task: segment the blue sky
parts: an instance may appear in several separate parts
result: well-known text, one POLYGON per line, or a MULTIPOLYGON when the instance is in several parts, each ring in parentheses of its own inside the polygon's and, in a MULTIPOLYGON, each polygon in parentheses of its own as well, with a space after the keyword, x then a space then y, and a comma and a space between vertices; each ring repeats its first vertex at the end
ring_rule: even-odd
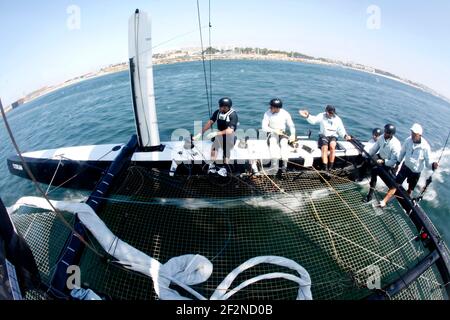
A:
MULTIPOLYGON (((380 68, 427 85, 450 98, 450 0, 417 1, 395 0, 263 0, 212 0, 213 45, 255 46, 302 52, 311 55, 356 62, 380 68), (371 29, 366 26, 371 15, 366 11, 371 4, 380 8, 380 29, 371 29)), ((12 1, 0 0, 0 95, 5 105, 27 93, 46 85, 55 84, 112 63, 127 61, 128 42, 127 38, 128 18, 136 7, 152 14, 154 46, 176 36, 197 30, 197 17, 196 0, 140 0, 132 1, 106 0, 12 1), (73 4, 80 8, 80 29, 70 30, 67 26, 68 15, 67 8, 73 4)), ((198 31, 158 47, 157 52, 181 47, 199 46, 198 31)), ((207 0, 201 0, 203 24, 207 23, 207 0)))

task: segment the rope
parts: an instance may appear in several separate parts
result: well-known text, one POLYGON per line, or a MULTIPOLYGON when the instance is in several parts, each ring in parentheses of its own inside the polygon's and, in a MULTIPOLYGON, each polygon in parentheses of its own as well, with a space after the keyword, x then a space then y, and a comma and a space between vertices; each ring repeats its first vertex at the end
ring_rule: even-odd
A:
MULTIPOLYGON (((177 35, 169 39, 159 43, 153 46, 152 45, 152 49, 154 49, 171 42, 180 38, 182 38, 194 33, 198 32, 198 31, 197 27, 196 29, 190 31, 182 34, 177 35)), ((203 26, 202 29, 204 29, 208 27, 209 26, 203 26)))
MULTIPOLYGON (((332 177, 347 182, 357 185, 359 185, 358 182, 354 181, 344 177, 333 174, 330 172, 327 173, 327 174, 332 177)), ((310 171, 314 171, 316 169, 312 169, 311 167, 306 167, 297 163, 290 161, 287 162, 289 163, 296 166, 310 171)), ((373 188, 369 186, 369 189, 371 189, 380 193, 384 193, 385 195, 385 191, 374 187, 373 188)), ((393 197, 397 198, 398 199, 403 199, 403 197, 395 195, 393 197)))
POLYGON ((105 257, 100 253, 88 243, 83 238, 64 217, 60 211, 55 208, 43 190, 38 183, 35 177, 23 157, 19 147, 16 141, 8 121, 1 101, 0 99, 0 107, 5 126, 11 141, 20 159, 22 164, 33 183, 38 191, 42 196, 49 204, 57 215, 61 220, 65 226, 69 228, 74 235, 88 248, 94 253, 100 257, 105 257))
POLYGON ((56 168, 52 178, 45 193, 47 195, 48 195, 50 188, 51 187, 54 180, 54 178, 55 178, 61 164, 62 160, 61 157, 58 163, 57 168, 56 168))
POLYGON ((212 85, 212 54, 211 35, 211 30, 212 26, 211 21, 211 0, 209 0, 209 24, 208 22, 209 30, 209 74, 210 94, 210 105, 211 109, 213 105, 212 98, 213 94, 212 85))
MULTIPOLYGON (((80 166, 85 167, 89 167, 97 169, 101 171, 103 171, 106 169, 99 167, 95 166, 79 160, 75 160, 64 156, 62 155, 58 155, 59 158, 60 156, 60 163, 62 159, 71 161, 76 162, 78 162, 80 166)), ((83 172, 81 171, 80 171, 51 190, 49 190, 50 187, 52 183, 51 181, 50 184, 48 188, 46 193, 47 195, 57 190, 58 190, 66 184, 77 177, 83 172)), ((109 151, 99 158, 94 161, 99 161, 105 157, 112 152, 114 151, 112 150, 109 151)), ((54 176, 55 178, 59 165, 58 163, 58 166, 55 171, 54 176)))
POLYGON ((313 167, 312 166, 313 169, 321 178, 336 194, 340 199, 348 208, 355 218, 357 219, 374 241, 378 243, 378 239, 372 234, 366 224, 361 220, 350 206, 341 196, 337 191, 328 181, 328 180, 323 177, 318 170, 313 167))
MULTIPOLYGON (((395 267, 403 270, 407 270, 407 268, 394 262, 388 258, 393 252, 391 252, 383 256, 369 249, 362 246, 348 238, 331 229, 325 225, 321 224, 317 222, 317 225, 322 228, 329 232, 329 234, 332 234, 347 242, 364 251, 378 258, 378 261, 385 261, 389 263, 395 267)), ((295 213, 295 210, 286 205, 279 201, 274 198, 274 201, 278 202, 281 205, 285 207, 289 210, 295 213)), ((418 278, 422 278, 437 285, 443 285, 431 280, 423 275, 418 278)), ((273 184, 277 184, 273 180, 266 176, 273 184)), ((284 192, 278 185, 277 187, 278 189, 288 195, 290 194, 284 192)), ((293 195, 289 195, 295 198, 297 198, 293 195)), ((236 179, 241 180, 237 176, 236 179)), ((256 188, 249 185, 251 187, 256 188)), ((241 182, 245 183, 244 181, 241 182)), ((357 271, 360 272, 361 270, 357 271)), ((407 242, 410 243, 410 241, 407 242)), ((398 274, 398 269, 397 271, 398 274)))
POLYGON ((450 136, 450 131, 449 129, 449 133, 448 135, 445 143, 440 156, 438 160, 438 164, 440 164, 441 159, 444 153, 446 147, 448 143, 450 136))
POLYGON ((204 77, 205 85, 206 96, 209 115, 210 118, 212 115, 212 107, 210 103, 209 91, 208 84, 206 67, 203 40, 202 29, 201 24, 201 20, 200 7, 199 0, 197 0, 198 23, 198 24, 200 36, 201 48, 202 60, 204 77))

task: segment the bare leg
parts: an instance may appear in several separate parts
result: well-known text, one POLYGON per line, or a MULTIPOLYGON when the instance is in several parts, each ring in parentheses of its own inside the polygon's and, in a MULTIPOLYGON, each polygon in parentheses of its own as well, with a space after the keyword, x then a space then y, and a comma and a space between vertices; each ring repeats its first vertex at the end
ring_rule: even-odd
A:
POLYGON ((383 200, 383 203, 386 204, 390 201, 390 200, 395 194, 397 189, 395 188, 391 188, 393 189, 390 189, 383 200))
POLYGON ((322 149, 322 162, 325 166, 325 168, 328 163, 328 146, 323 146, 322 149))
POLYGON ((334 163, 335 161, 336 142, 334 141, 333 140, 330 144, 330 156, 329 154, 330 163, 334 163))
POLYGON ((334 168, 335 155, 336 147, 336 142, 334 141, 333 140, 330 144, 329 149, 330 147, 330 154, 329 158, 330 158, 329 162, 328 167, 329 170, 333 170, 334 168))

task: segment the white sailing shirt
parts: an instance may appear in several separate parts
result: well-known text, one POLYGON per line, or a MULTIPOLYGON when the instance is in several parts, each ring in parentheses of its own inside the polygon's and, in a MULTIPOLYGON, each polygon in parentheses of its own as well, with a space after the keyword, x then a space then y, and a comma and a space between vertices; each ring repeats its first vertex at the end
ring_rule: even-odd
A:
MULTIPOLYGON (((377 141, 376 142, 374 138, 371 138, 365 145, 364 149, 368 154, 370 150, 374 145, 375 145, 377 141)), ((367 157, 367 155, 365 154, 362 155, 365 157, 367 157)))
POLYGON ((262 123, 262 127, 263 131, 270 133, 274 133, 278 130, 286 131, 286 127, 289 127, 289 131, 291 136, 295 136, 295 126, 293 122, 290 113, 283 109, 279 109, 281 110, 277 113, 272 113, 269 109, 265 114, 262 123))
POLYGON ((331 118, 328 118, 326 112, 319 114, 316 116, 309 115, 306 119, 309 123, 313 125, 320 124, 320 134, 326 137, 336 137, 340 136, 340 137, 344 138, 347 134, 342 121, 339 116, 335 115, 331 118))
POLYGON ((395 136, 388 140, 384 139, 384 135, 382 135, 369 151, 371 157, 377 153, 378 153, 381 159, 385 160, 385 165, 389 167, 394 167, 399 159, 401 148, 401 144, 399 140, 395 136))
POLYGON ((430 156, 431 150, 428 142, 422 137, 420 143, 414 143, 411 137, 408 137, 404 142, 403 146, 402 146, 398 161, 400 162, 404 160, 406 166, 412 171, 416 173, 422 172, 425 167, 432 169, 432 164, 430 160, 430 156))

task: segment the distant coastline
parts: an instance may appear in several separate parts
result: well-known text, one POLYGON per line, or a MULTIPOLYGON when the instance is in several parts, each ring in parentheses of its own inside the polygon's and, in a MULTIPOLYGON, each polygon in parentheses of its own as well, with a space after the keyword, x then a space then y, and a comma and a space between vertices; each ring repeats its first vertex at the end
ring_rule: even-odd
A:
MULTIPOLYGON (((205 52, 205 58, 215 60, 253 60, 262 61, 266 60, 279 61, 301 62, 311 64, 335 66, 368 73, 397 81, 428 93, 450 103, 450 99, 440 94, 427 86, 400 77, 391 73, 385 71, 360 64, 329 59, 309 56, 296 52, 289 52, 257 48, 244 48, 236 47, 224 49, 208 48, 205 52)), ((6 107, 5 111, 8 112, 26 103, 68 86, 87 80, 123 71, 128 70, 128 63, 118 63, 100 69, 99 71, 86 74, 68 80, 58 85, 48 86, 36 90, 15 102, 11 105, 6 107)), ((202 60, 202 52, 200 48, 187 48, 154 54, 153 59, 154 65, 169 64, 200 61, 202 60)))

